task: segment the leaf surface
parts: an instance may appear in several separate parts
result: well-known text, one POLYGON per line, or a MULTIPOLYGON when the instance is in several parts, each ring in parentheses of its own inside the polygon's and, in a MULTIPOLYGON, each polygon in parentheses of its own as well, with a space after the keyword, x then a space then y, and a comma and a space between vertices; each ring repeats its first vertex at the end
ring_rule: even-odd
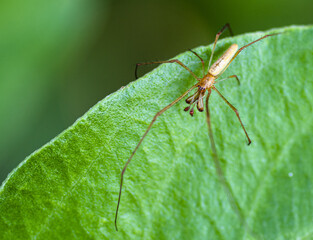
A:
MULTIPOLYGON (((196 82, 188 72, 176 64, 164 64, 146 75, 100 101, 70 127, 54 139, 25 159, 9 176, 0 189, 0 239, 229 239, 252 239, 233 211, 218 180, 212 159, 204 113, 196 112, 193 118, 183 111, 186 104, 182 101, 160 116, 139 149, 126 172, 118 222, 119 232, 114 230, 114 217, 118 195, 121 170, 156 112, 178 97, 196 82)), ((235 115, 215 92, 210 99, 212 122, 217 149, 225 175, 245 215, 248 224, 258 237, 266 239, 312 239, 313 220, 313 156, 313 51, 312 47, 313 27, 292 27, 253 33, 219 40, 214 61, 233 43, 242 46, 268 33, 279 32, 283 34, 265 39, 244 50, 233 62, 223 76, 235 74, 240 78, 242 84, 238 87, 235 80, 227 80, 216 85, 219 90, 238 110, 253 142, 247 147, 245 136, 235 115)), ((201 64, 198 58, 188 51, 176 57, 201 76, 201 64)), ((208 62, 212 45, 205 47, 200 47, 194 50, 208 62)))

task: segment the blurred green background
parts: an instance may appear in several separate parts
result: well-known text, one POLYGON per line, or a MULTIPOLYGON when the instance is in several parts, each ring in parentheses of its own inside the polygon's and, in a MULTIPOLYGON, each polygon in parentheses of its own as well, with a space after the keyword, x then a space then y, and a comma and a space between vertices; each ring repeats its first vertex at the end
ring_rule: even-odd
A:
MULTIPOLYGON (((64 130, 98 101, 121 87, 134 80, 134 66, 138 62, 169 59, 189 48, 211 44, 216 33, 226 22, 230 22, 235 34, 267 29, 295 24, 312 24, 313 16, 313 0, 264 0, 260 1, 242 0, 235 1, 181 0, 166 1, 160 0, 145 1, 141 0, 56 0, 52 1, 32 0, 1 0, 0 5, 0 172, 0 183, 4 180, 9 172, 27 156, 64 130)), ((151 68, 140 69, 140 76, 151 69, 151 68)))

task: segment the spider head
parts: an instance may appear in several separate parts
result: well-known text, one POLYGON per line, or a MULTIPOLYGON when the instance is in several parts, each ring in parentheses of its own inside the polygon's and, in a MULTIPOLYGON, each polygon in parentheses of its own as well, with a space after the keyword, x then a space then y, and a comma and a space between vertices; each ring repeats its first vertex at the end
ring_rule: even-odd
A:
POLYGON ((198 86, 198 88, 196 92, 191 96, 186 99, 186 103, 190 105, 183 110, 186 111, 190 110, 189 112, 192 117, 194 113, 194 109, 195 105, 196 105, 199 112, 202 112, 204 109, 203 99, 205 94, 205 91, 206 89, 200 86, 198 86))

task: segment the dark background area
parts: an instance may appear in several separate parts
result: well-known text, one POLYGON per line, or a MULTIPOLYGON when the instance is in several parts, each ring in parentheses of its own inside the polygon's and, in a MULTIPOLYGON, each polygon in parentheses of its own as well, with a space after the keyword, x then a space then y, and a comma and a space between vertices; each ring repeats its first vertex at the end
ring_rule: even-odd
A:
MULTIPOLYGON (((56 0, 52 1, 32 0, 5 0, 0 2, 0 156, 0 183, 4 180, 9 172, 25 158, 64 130, 101 99, 134 80, 134 68, 136 63, 154 60, 166 60, 190 48, 211 44, 216 33, 227 21, 231 24, 234 34, 238 34, 297 24, 313 24, 313 0, 266 0, 258 1, 244 0, 234 1, 178 0, 170 1, 118 0, 114 1, 104 0, 56 0)), ((151 69, 151 68, 140 69, 140 76, 151 69)))

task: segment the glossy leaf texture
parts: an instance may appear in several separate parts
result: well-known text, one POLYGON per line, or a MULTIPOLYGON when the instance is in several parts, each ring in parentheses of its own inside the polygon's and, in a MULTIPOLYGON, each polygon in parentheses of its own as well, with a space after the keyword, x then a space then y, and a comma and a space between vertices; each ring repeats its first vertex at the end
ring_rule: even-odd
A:
MULTIPOLYGON (((225 239, 311 239, 313 235, 313 76, 313 26, 293 26, 264 32, 251 33, 218 41, 214 61, 233 43, 242 46, 268 33, 279 32, 283 34, 267 38, 244 50, 233 62, 223 76, 236 74, 241 81, 241 85, 230 79, 215 85, 220 91, 238 110, 253 142, 247 147, 245 136, 235 115, 214 91, 210 101, 213 128, 218 154, 226 177, 255 236, 251 236, 241 224, 231 207, 216 174, 212 158, 205 115, 196 111, 194 117, 183 111, 186 106, 183 100, 159 117, 133 159, 126 172, 118 222, 119 232, 115 231, 114 220, 119 188, 121 170, 156 112, 178 97, 196 82, 188 72, 176 64, 165 64, 103 99, 61 134, 25 159, 8 177, 0 189, 0 239, 225 239)), ((202 72, 200 60, 189 51, 176 56, 200 76, 202 72)), ((193 49, 208 62, 213 45, 193 49)))

